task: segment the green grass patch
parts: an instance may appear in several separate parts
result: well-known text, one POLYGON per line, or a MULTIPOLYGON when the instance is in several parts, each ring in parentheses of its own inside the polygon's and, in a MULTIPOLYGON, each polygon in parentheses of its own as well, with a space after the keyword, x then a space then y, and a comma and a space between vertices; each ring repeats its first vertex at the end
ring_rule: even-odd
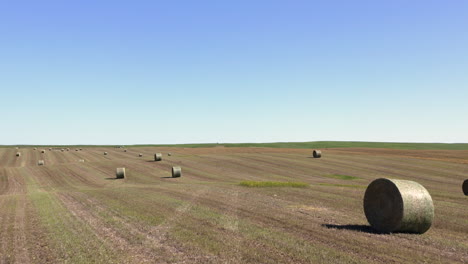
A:
POLYGON ((239 184, 239 185, 247 187, 289 187, 302 188, 310 186, 306 183, 298 182, 285 182, 265 181, 244 181, 239 184))
POLYGON ((368 186, 360 185, 355 185, 339 184, 332 184, 326 183, 322 183, 318 185, 323 186, 328 186, 341 187, 358 188, 365 188, 368 186))
POLYGON ((324 177, 339 179, 344 180, 351 180, 360 179, 360 178, 353 176, 337 174, 332 174, 328 175, 324 175, 324 177))

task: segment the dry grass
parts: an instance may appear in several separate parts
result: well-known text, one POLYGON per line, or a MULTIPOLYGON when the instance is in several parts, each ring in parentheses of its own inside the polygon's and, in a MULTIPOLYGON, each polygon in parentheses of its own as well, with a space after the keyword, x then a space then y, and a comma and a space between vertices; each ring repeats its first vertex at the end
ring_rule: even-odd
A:
POLYGON ((306 183, 298 182, 283 182, 265 181, 242 181, 239 185, 247 187, 287 187, 302 188, 310 186, 306 183))
POLYGON ((87 147, 85 152, 70 153, 52 152, 47 155, 47 166, 36 166, 40 155, 30 148, 22 150, 22 158, 13 157, 17 151, 10 147, 0 150, 0 262, 13 263, 282 263, 468 263, 468 224, 466 212, 466 197, 460 190, 460 185, 466 178, 468 151, 437 151, 425 152, 358 149, 340 150, 327 149, 326 159, 315 160, 310 158, 310 149, 230 148, 203 148, 193 149, 153 147, 129 148, 130 155, 114 148, 87 147), (434 202, 436 216, 430 230, 422 235, 403 233, 384 235, 375 232, 369 225, 363 212, 363 198, 367 184, 380 177, 391 177, 419 182, 429 191, 434 202), (241 181, 264 182, 292 182, 309 184, 306 188, 277 187, 251 188, 238 185, 241 181), (173 152, 170 161, 154 162, 136 157, 140 153, 173 152), (124 180, 114 180, 117 167, 126 167, 132 176, 124 180), (183 166, 184 178, 170 179, 171 166, 183 166), (343 177, 323 177, 329 175, 359 176, 359 179, 347 180, 343 177), (110 156, 102 156, 103 151, 108 151, 110 156), (79 163, 77 159, 86 159, 86 163, 79 163))

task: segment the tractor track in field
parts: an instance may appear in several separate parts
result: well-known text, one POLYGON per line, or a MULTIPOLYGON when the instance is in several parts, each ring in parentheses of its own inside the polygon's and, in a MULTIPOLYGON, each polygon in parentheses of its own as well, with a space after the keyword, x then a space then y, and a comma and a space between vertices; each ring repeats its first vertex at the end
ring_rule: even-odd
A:
POLYGON ((116 248, 123 252, 132 252, 125 263, 153 263, 156 261, 158 263, 206 263, 216 257, 204 255, 202 256, 186 255, 182 247, 172 244, 168 238, 168 233, 175 223, 181 220, 197 199, 206 192, 206 188, 194 194, 191 201, 175 209, 174 214, 167 218, 165 222, 157 226, 146 227, 122 216, 93 199, 77 192, 69 193, 57 193, 58 197, 69 211, 77 218, 84 222, 92 228, 96 234, 105 241, 109 241, 111 247, 116 248), (139 237, 145 240, 137 244, 127 240, 128 235, 124 234, 129 234, 133 237, 139 237), (107 217, 111 217, 113 222, 117 222, 117 224, 109 224, 98 215, 101 213, 105 213, 107 217), (170 261, 166 262, 169 257, 170 261))

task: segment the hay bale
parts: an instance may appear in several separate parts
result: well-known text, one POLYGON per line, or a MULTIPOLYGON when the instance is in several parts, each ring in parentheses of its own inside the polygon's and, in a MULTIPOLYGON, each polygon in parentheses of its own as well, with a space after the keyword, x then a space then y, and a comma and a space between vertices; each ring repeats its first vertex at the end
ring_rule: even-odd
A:
POLYGON ((144 155, 141 153, 140 152, 139 157, 142 157, 144 155))
POLYGON ((21 155, 20 151, 19 153, 18 151, 16 154, 16 157, 20 157, 21 155))
POLYGON ((162 154, 160 153, 156 153, 154 156, 154 160, 157 161, 161 161, 162 159, 162 154))
POLYGON ((64 152, 64 149, 61 149, 61 152, 64 152))
POLYGON ((381 232, 407 232, 423 234, 431 227, 434 215, 434 208, 432 199, 429 193, 423 186, 418 183, 411 181, 380 178, 373 181, 367 188, 364 198, 364 209, 366 217, 370 225, 375 229, 381 232))
POLYGON ((49 148, 49 151, 52 151, 52 148, 49 148))
POLYGON ((124 149, 124 152, 127 152, 127 149, 124 149))
POLYGON ((70 149, 68 148, 65 150, 70 151, 70 149))
POLYGON ((41 150, 41 153, 45 153, 45 150, 41 150))
POLYGON ((102 154, 106 155, 109 153, 105 152, 102 154))
POLYGON ((77 149, 75 149, 75 151, 80 151, 77 149))
POLYGON ((117 168, 116 171, 116 178, 118 179, 122 179, 126 177, 126 175, 125 168, 117 168))
POLYGON ((37 150, 36 146, 34 149, 35 150, 37 150))
POLYGON ((45 164, 44 160, 39 160, 38 162, 38 166, 43 166, 45 164))
POLYGON ((83 159, 79 159, 78 162, 80 162, 84 163, 86 161, 83 159))
POLYGON ((168 152, 168 156, 171 156, 173 154, 169 153, 168 152))
POLYGON ((175 167, 172 167, 172 176, 173 178, 177 177, 181 177, 182 172, 181 167, 177 166, 173 166, 175 167))
POLYGON ((82 148, 79 148, 80 151, 82 151, 82 148))
POLYGON ((322 154, 320 150, 314 150, 312 154, 314 158, 321 158, 322 154))
POLYGON ((468 179, 466 179, 463 183, 462 188, 465 195, 468 196, 468 179))

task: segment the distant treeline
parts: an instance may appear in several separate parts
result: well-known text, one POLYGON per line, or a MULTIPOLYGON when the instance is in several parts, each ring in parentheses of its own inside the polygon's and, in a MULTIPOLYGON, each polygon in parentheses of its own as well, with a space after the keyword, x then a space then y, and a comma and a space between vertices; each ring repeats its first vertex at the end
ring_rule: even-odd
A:
MULTIPOLYGON (((405 143, 383 142, 359 142, 337 141, 318 141, 314 142, 288 142, 266 143, 214 143, 192 144, 155 144, 133 145, 125 145, 126 148, 131 147, 173 147, 196 148, 202 148, 222 146, 227 147, 258 147, 281 148, 316 149, 337 148, 383 148, 396 149, 419 150, 468 150, 468 143, 405 143)), ((119 145, 52 145, 1 145, 0 147, 18 147, 22 148, 29 147, 59 148, 68 147, 122 147, 119 145)))

